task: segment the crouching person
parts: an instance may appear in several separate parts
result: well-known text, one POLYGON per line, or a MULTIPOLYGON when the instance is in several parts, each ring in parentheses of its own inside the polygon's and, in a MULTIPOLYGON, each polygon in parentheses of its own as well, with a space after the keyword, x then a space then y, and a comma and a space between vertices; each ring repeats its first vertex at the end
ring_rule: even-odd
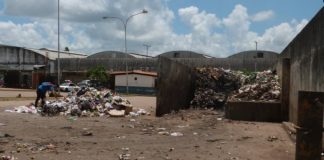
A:
POLYGON ((37 96, 37 97, 35 101, 35 105, 36 109, 38 106, 38 102, 41 98, 41 106, 42 108, 45 103, 46 93, 48 91, 49 91, 53 92, 54 90, 54 85, 50 82, 45 82, 41 83, 37 88, 37 92, 36 90, 37 96))

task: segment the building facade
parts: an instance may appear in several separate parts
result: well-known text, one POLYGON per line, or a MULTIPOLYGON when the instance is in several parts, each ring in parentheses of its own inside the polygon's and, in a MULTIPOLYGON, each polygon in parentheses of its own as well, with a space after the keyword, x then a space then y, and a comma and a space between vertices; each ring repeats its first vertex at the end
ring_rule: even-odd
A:
POLYGON ((115 91, 119 93, 126 93, 127 83, 127 78, 128 80, 128 89, 129 93, 134 94, 155 94, 156 90, 156 86, 157 73, 153 72, 148 72, 133 70, 135 71, 129 71, 127 76, 126 72, 114 72, 110 74, 114 77, 115 86, 114 84, 115 91))
MULTIPOLYGON (((57 51, 45 49, 33 49, 21 47, 5 45, 0 45, 0 79, 5 87, 33 88, 42 80, 49 80, 54 81, 57 74, 57 66, 54 64, 57 59, 57 51)), ((61 58, 85 58, 86 56, 81 54, 62 52, 60 55, 61 58)))

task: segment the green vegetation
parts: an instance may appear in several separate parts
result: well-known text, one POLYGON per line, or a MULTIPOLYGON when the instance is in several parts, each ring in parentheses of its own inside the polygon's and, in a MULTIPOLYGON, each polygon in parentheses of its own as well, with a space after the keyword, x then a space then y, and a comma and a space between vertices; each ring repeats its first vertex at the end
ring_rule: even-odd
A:
POLYGON ((88 70, 87 72, 87 76, 88 78, 93 80, 97 80, 103 83, 108 82, 110 77, 108 73, 107 75, 106 69, 101 65, 99 66, 97 66, 88 70))

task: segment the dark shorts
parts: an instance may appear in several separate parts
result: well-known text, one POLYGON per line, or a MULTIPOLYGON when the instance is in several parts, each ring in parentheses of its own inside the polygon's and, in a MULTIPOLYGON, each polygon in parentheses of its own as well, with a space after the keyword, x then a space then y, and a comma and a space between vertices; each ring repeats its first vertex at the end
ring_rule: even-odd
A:
POLYGON ((37 91, 37 98, 39 98, 44 99, 46 95, 46 92, 42 92, 38 90, 37 91))

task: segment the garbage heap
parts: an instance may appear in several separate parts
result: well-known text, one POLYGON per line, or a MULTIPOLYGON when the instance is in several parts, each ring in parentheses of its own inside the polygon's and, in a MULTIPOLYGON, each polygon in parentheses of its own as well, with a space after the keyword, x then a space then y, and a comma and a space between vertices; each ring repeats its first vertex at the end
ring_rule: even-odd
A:
POLYGON ((66 115, 77 116, 83 116, 87 117, 92 116, 101 116, 105 115, 118 116, 122 116, 132 111, 132 106, 128 100, 117 95, 111 92, 111 90, 107 90, 99 91, 95 89, 92 89, 87 91, 83 92, 83 94, 78 96, 70 95, 66 97, 62 100, 51 101, 47 101, 40 112, 42 115, 53 116, 60 114, 66 115))
POLYGON ((32 104, 24 106, 17 107, 13 110, 7 110, 8 112, 29 113, 35 114, 38 113, 44 116, 54 116, 58 115, 71 116, 88 117, 92 117, 108 115, 114 117, 120 117, 124 116, 128 114, 135 116, 146 114, 148 114, 146 111, 141 109, 137 112, 132 112, 132 106, 130 102, 126 99, 111 91, 107 89, 100 91, 97 90, 93 88, 79 91, 76 95, 70 93, 66 98, 49 101, 46 101, 42 108, 37 108, 32 104))
POLYGON ((229 94, 234 91, 240 88, 240 78, 231 71, 229 70, 225 70, 221 68, 196 68, 195 70, 195 74, 196 80, 194 97, 192 101, 191 102, 191 107, 213 108, 222 107, 225 103, 227 100, 229 94))
POLYGON ((277 75, 272 72, 273 71, 267 70, 269 71, 258 72, 247 75, 242 72, 240 77, 242 85, 240 89, 233 92, 231 96, 229 98, 230 101, 272 101, 270 102, 278 101, 280 100, 281 88, 280 89, 279 79, 277 75))

